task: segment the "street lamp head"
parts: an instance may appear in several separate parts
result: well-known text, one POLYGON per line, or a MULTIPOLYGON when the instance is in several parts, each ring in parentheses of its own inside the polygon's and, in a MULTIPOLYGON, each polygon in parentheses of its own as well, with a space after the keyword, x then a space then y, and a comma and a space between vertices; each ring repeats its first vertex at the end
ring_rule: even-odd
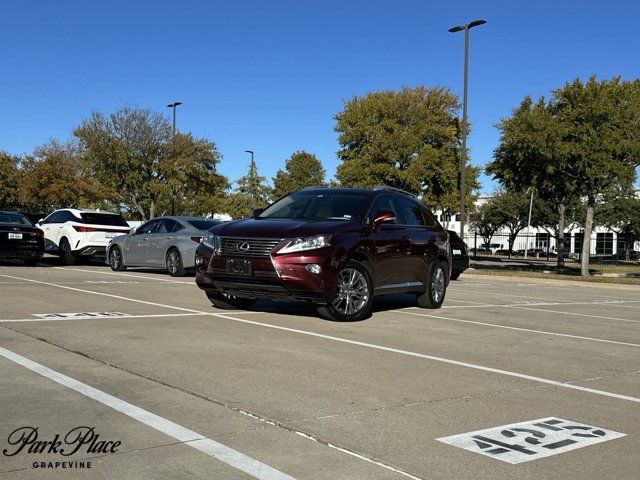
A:
POLYGON ((245 153, 253 154, 254 152, 251 150, 245 150, 245 153))
POLYGON ((460 31, 465 30, 466 27, 464 26, 457 26, 450 28, 448 31, 452 33, 454 33, 460 31))
POLYGON ((182 105, 182 102, 173 102, 175 103, 168 104, 167 107, 170 108, 174 108, 180 105, 182 105))
POLYGON ((482 25, 488 23, 484 20, 480 19, 472 22, 468 24, 467 28, 472 28, 476 26, 482 25))

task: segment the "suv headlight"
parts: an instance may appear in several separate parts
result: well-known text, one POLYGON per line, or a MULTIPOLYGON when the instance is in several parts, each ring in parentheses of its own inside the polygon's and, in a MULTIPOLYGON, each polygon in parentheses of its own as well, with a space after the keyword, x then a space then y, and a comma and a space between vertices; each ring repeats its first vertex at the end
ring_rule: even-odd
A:
POLYGON ((296 238, 291 240, 275 253, 281 254, 312 250, 330 246, 331 235, 316 235, 318 236, 296 238))
POLYGON ((201 243, 214 251, 215 254, 220 253, 220 237, 208 232, 203 235, 201 239, 201 243))

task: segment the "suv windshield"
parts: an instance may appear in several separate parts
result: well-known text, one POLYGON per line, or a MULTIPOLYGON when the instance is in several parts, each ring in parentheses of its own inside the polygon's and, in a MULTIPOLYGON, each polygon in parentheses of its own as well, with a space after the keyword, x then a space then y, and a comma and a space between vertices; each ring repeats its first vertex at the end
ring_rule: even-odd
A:
POLYGON ((0 224, 20 225, 29 226, 33 225, 26 217, 20 214, 16 213, 2 212, 0 215, 0 224))
POLYGON ((92 224, 114 226, 120 226, 127 227, 129 226, 125 220, 121 216, 116 214, 98 213, 80 213, 83 222, 87 224, 92 224))
POLYGON ((369 192, 327 191, 299 191, 281 199, 267 208, 257 218, 317 220, 349 220, 361 213, 369 196, 369 192))

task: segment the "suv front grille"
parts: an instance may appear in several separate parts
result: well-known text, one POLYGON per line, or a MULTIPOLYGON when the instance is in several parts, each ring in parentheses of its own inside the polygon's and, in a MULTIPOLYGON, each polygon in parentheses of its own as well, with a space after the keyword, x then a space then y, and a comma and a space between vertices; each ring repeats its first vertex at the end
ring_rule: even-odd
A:
POLYGON ((254 257, 269 257, 273 248, 282 240, 278 239, 258 238, 220 237, 221 247, 221 255, 230 255, 254 257))

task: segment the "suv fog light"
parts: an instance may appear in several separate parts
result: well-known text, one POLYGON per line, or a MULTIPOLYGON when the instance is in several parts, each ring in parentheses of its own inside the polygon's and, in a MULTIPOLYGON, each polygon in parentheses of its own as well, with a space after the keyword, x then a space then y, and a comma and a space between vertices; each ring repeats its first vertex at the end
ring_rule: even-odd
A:
POLYGON ((305 266, 305 269, 309 272, 315 274, 320 274, 322 271, 322 269, 320 265, 316 264, 309 264, 305 266))

